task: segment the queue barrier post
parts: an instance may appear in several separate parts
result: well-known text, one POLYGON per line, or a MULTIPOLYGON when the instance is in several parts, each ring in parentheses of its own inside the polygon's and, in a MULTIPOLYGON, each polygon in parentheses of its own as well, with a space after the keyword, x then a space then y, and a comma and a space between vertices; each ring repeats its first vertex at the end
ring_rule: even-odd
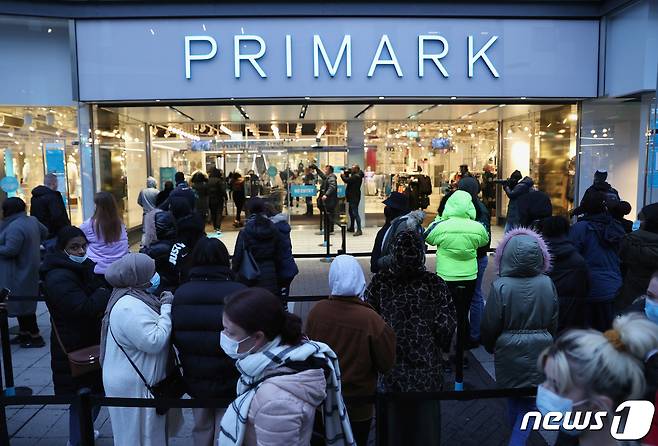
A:
POLYGON ((467 321, 465 287, 459 286, 457 289, 457 295, 455 299, 457 314, 457 336, 455 360, 455 391, 464 391, 464 381, 463 374, 465 341, 467 321))
MULTIPOLYGON (((4 404, 0 404, 0 444, 4 444, 9 445, 9 434, 6 413, 6 409, 4 404)), ((5 289, 0 290, 0 306, 5 306, 4 302, 6 298, 9 293, 9 289, 3 288, 5 289)), ((0 394, 4 394, 2 382, 2 367, 0 367, 0 394)), ((2 336, 4 342, 5 336, 9 336, 8 329, 6 333, 1 333, 0 336, 2 336)), ((4 358, 3 360, 3 366, 5 363, 4 358)), ((2 346, 4 352, 4 343, 2 346)))
POLYGON ((13 396, 16 394, 15 389, 13 373, 13 369, 8 322, 7 298, 11 292, 5 288, 0 293, 0 340, 2 348, 2 358, 5 381, 5 387, 4 394, 8 396, 13 396))
POLYGON ((81 446, 94 446, 95 442, 93 419, 93 407, 91 401, 91 390, 88 388, 82 388, 77 393, 78 417, 79 417, 80 435, 81 446))

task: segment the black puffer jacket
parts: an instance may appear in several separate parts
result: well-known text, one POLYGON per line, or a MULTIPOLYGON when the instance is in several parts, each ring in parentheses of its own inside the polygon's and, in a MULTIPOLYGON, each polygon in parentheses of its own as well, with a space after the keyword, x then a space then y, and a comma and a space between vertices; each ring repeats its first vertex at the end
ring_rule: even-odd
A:
POLYGON ((652 275, 658 268, 658 234, 642 229, 640 229, 623 237, 620 244, 620 258, 624 275, 623 285, 619 296, 617 300, 617 306, 619 310, 623 309, 631 304, 637 298, 645 294, 652 275))
POLYGON ((571 241, 566 237, 546 238, 552 257, 553 267, 549 274, 557 290, 559 302, 558 323, 558 334, 567 329, 584 328, 584 302, 589 293, 590 280, 588 268, 584 258, 580 255, 571 241))
POLYGON ((61 193, 53 190, 45 186, 41 185, 33 189, 30 208, 30 215, 36 217, 48 230, 48 238, 56 237, 58 231, 65 226, 70 225, 69 217, 61 193))
POLYGON ((225 297, 246 287, 233 279, 233 275, 228 267, 216 266, 202 266, 190 269, 190 281, 182 285, 176 291, 172 309, 173 342, 178 350, 184 373, 184 378, 191 396, 215 398, 234 397, 236 384, 239 374, 232 360, 220 349, 219 334, 223 330, 222 319, 225 297))
POLYGON ((178 273, 169 260, 171 251, 176 239, 176 223, 173 216, 170 212, 163 211, 156 213, 154 218, 155 224, 157 241, 146 247, 142 248, 141 252, 154 259, 156 266, 156 270, 159 274, 161 278, 161 290, 173 290, 178 283, 178 273))
POLYGON ((232 268, 234 272, 238 273, 243 260, 245 247, 249 249, 260 270, 260 279, 248 283, 243 277, 237 277, 241 282, 251 286, 261 287, 269 290, 278 296, 280 292, 279 287, 278 273, 281 269, 281 260, 282 250, 280 246, 280 234, 274 223, 263 214, 252 214, 247 221, 244 228, 240 232, 237 238, 232 263, 232 268))
MULTIPOLYGON (((40 273, 43 280, 47 306, 52 319, 65 347, 70 351, 100 343, 101 320, 109 299, 111 288, 101 276, 94 274, 95 263, 88 259, 82 264, 74 263, 60 250, 46 255, 41 267, 40 273)), ((71 394, 81 387, 90 387, 95 391, 102 391, 102 379, 100 371, 74 379, 72 378, 68 361, 57 340, 53 330, 50 338, 51 354, 51 363, 55 394, 71 394)))

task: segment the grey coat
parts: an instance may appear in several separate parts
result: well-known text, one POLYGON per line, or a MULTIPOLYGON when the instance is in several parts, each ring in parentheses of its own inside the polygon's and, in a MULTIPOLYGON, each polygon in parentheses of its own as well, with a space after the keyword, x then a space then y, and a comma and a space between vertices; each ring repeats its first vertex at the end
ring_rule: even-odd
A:
MULTIPOLYGON (((8 288, 14 296, 22 296, 35 297, 39 295, 40 244, 48 235, 48 230, 34 217, 28 216, 23 212, 5 218, 0 224, 0 287, 8 288)), ((11 297, 8 308, 11 317, 34 314, 36 310, 36 301, 11 302, 11 297)))
POLYGON ((497 386, 504 388, 533 386, 544 381, 536 363, 541 352, 552 344, 558 325, 558 299, 556 289, 551 279, 546 274, 550 269, 550 255, 546 244, 541 237, 529 229, 518 228, 509 232, 500 244, 496 252, 496 261, 499 267, 499 278, 493 283, 486 304, 481 326, 481 341, 487 351, 495 355, 495 367, 497 386))

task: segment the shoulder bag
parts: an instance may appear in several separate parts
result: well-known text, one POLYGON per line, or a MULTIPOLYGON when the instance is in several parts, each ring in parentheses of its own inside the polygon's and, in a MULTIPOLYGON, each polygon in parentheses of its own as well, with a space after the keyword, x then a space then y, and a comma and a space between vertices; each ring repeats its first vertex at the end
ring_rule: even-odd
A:
POLYGON ((243 249, 243 255, 239 270, 239 275, 243 278, 248 281, 255 281, 259 279, 261 274, 260 269, 250 250, 245 243, 243 249))
POLYGON ((68 353, 60 337, 55 324, 51 317, 51 326, 60 347, 67 357, 71 371, 71 375, 75 378, 101 369, 100 360, 100 345, 93 345, 69 352, 68 353))
POLYGON ((144 376, 122 346, 116 339, 110 327, 109 328, 110 333, 114 341, 124 354, 148 390, 156 401, 156 413, 159 415, 165 415, 169 409, 165 404, 157 404, 157 399, 179 399, 187 392, 180 368, 181 367, 176 354, 174 350, 170 346, 168 371, 167 376, 162 380, 150 386, 144 376), (173 362, 171 360, 173 354, 173 362))

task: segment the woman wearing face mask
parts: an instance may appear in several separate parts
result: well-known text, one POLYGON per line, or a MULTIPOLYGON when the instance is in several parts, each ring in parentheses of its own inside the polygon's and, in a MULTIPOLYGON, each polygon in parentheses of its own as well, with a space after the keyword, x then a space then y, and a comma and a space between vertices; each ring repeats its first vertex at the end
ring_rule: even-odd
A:
MULTIPOLYGON (((102 277, 94 273, 95 263, 87 257, 87 240, 79 227, 67 226, 58 231, 56 249, 45 256, 40 271, 43 280, 47 306, 54 326, 64 347, 69 352, 100 343, 101 320, 110 296, 110 288, 102 277)), ((68 359, 52 329, 50 338, 51 362, 55 395, 74 394, 80 388, 86 387, 97 393, 103 393, 101 370, 74 378, 72 377, 68 359)), ((80 444, 78 406, 72 403, 69 410, 69 445, 76 446, 80 444)), ((95 420, 99 408, 95 408, 92 414, 95 420)))
POLYGON ((647 354, 658 347, 658 326, 639 314, 618 317, 613 324, 613 328, 603 333, 592 330, 572 330, 559 337, 552 346, 546 349, 539 357, 539 367, 546 377, 545 381, 538 389, 536 403, 538 410, 545 416, 548 412, 607 411, 603 428, 598 430, 567 430, 561 429, 557 444, 578 444, 582 446, 611 446, 621 444, 610 435, 613 416, 609 415, 624 401, 642 398, 645 389, 644 362, 647 354), (577 436, 577 441, 567 438, 577 436))
MULTIPOLYGON (((159 299, 151 291, 154 285, 155 261, 142 253, 128 255, 110 265, 105 274, 106 281, 114 287, 102 321, 100 358, 103 369, 103 382, 107 396, 116 397, 153 398, 144 381, 150 386, 164 380, 170 368, 171 305, 174 297, 170 292, 163 292, 159 299)), ((155 408, 116 408, 108 408, 113 425, 114 446, 158 446, 167 444, 168 434, 176 432, 180 426, 180 410, 169 409, 166 415, 158 415, 155 408)))
POLYGON ((228 408, 222 420, 218 446, 239 445, 253 446, 260 445, 308 445, 311 438, 316 410, 324 402, 323 408, 325 433, 328 444, 343 446, 354 444, 353 437, 341 392, 340 371, 335 353, 325 344, 304 339, 301 330, 301 321, 298 317, 283 310, 279 299, 267 290, 259 288, 250 288, 236 293, 226 299, 222 320, 224 328, 220 335, 220 345, 227 355, 237 360, 235 365, 242 374, 237 387, 238 397, 228 408))

